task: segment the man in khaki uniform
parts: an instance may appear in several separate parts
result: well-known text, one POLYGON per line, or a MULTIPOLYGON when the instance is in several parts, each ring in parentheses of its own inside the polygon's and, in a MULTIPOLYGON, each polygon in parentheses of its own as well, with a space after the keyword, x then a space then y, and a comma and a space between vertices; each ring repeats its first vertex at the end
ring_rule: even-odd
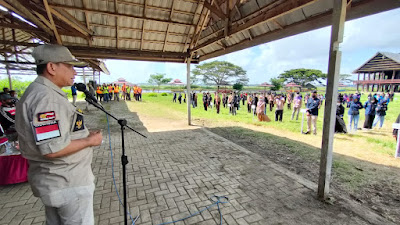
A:
POLYGON ((46 219, 47 225, 72 225, 82 224, 89 225, 94 224, 93 208, 94 177, 91 169, 92 153, 92 146, 99 146, 102 141, 102 134, 98 131, 89 131, 85 125, 83 116, 68 100, 66 95, 60 88, 73 85, 76 72, 73 66, 81 66, 85 64, 76 60, 66 47, 58 45, 39 45, 32 53, 36 63, 38 76, 35 80, 27 89, 17 105, 16 114, 16 128, 19 135, 20 147, 23 156, 29 160, 28 179, 34 195, 40 198, 45 206, 46 219))

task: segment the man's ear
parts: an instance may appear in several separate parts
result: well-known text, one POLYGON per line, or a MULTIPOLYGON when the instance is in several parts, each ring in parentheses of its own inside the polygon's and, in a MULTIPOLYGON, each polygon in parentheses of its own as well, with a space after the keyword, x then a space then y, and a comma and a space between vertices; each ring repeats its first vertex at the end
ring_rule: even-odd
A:
POLYGON ((57 65, 55 63, 49 62, 48 64, 47 62, 46 69, 47 73, 50 75, 54 76, 56 72, 55 71, 57 65))

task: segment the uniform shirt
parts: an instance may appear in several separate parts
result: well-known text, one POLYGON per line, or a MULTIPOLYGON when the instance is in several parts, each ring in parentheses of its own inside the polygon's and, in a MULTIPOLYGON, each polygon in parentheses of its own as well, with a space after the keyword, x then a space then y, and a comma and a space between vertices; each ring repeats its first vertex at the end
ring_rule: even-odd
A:
POLYGON ((318 109, 320 108, 318 108, 320 104, 320 99, 316 97, 317 98, 312 98, 312 97, 308 99, 307 102, 306 108, 307 108, 309 113, 314 116, 318 116, 318 109))
POLYGON ((83 117, 68 100, 66 94, 58 87, 45 77, 38 76, 33 83, 29 85, 20 101, 18 102, 16 112, 16 128, 19 136, 20 148, 21 152, 25 158, 29 160, 29 165, 28 178, 34 195, 38 197, 46 195, 59 190, 67 188, 85 186, 93 184, 94 178, 91 168, 92 154, 92 148, 87 148, 82 150, 68 156, 51 159, 45 157, 46 154, 58 152, 66 147, 74 140, 84 138, 88 136, 89 132, 84 123, 83 117))
POLYGON ((363 108, 362 103, 358 101, 356 102, 352 101, 351 103, 350 101, 350 106, 348 111, 348 115, 359 115, 359 110, 363 108))

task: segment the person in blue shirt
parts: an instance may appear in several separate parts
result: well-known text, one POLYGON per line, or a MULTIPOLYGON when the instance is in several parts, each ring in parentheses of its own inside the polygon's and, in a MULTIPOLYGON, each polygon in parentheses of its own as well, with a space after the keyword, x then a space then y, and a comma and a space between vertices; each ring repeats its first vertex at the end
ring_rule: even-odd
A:
POLYGON ((311 98, 308 99, 306 104, 307 118, 307 132, 303 133, 306 134, 310 134, 311 130, 311 123, 313 127, 313 134, 316 135, 317 133, 316 122, 317 122, 319 106, 320 106, 320 100, 317 95, 317 91, 313 91, 312 94, 311 98))
POLYGON ((349 132, 351 132, 352 128, 352 124, 354 123, 353 129, 355 130, 353 131, 357 131, 358 127, 359 115, 359 110, 363 108, 362 104, 363 103, 359 102, 359 97, 356 95, 353 96, 353 100, 350 104, 350 106, 348 111, 349 125, 349 132))
POLYGON ((71 87, 71 91, 73 100, 72 104, 75 106, 76 106, 77 94, 76 83, 74 83, 71 87))
POLYGON ((373 122, 375 117, 377 101, 376 100, 374 96, 369 95, 368 98, 368 102, 367 100, 364 104, 365 112, 365 119, 363 128, 368 129, 372 129, 373 122))

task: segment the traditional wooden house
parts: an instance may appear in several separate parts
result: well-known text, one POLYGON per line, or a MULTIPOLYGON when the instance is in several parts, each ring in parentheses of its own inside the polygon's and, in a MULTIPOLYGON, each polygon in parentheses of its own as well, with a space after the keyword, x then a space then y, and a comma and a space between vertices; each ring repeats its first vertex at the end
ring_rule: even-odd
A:
POLYGON ((352 73, 358 73, 358 80, 353 83, 357 85, 357 90, 358 92, 361 85, 363 91, 377 91, 396 92, 400 92, 400 54, 385 52, 378 52, 376 55, 352 73))

